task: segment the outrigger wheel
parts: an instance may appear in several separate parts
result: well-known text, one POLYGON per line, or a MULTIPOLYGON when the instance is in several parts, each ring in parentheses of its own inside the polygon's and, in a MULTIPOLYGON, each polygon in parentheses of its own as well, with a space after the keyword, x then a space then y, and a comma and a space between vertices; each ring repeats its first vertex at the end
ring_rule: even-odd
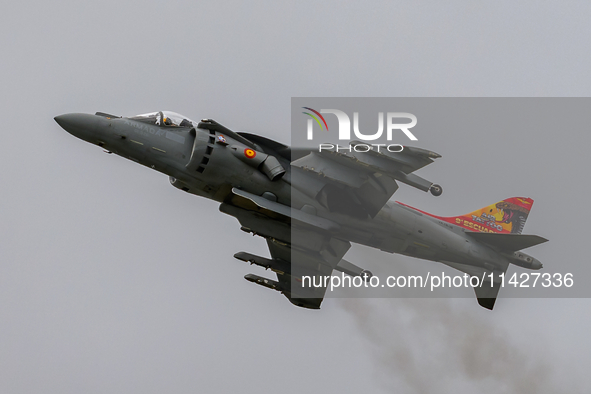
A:
POLYGON ((434 185, 431 185, 430 189, 429 189, 432 195, 435 196, 439 196, 442 194, 443 190, 441 186, 436 184, 432 184, 434 185))
POLYGON ((372 272, 368 270, 362 270, 360 274, 361 277, 365 279, 366 283, 369 283, 370 280, 373 276, 372 272))

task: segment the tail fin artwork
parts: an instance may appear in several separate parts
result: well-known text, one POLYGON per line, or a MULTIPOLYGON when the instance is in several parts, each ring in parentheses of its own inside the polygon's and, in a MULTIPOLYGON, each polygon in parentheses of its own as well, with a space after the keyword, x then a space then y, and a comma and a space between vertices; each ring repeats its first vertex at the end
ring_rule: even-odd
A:
POLYGON ((460 225, 474 231, 499 233, 504 234, 521 234, 534 201, 530 198, 516 197, 512 197, 480 209, 469 214, 453 218, 456 224, 460 225))
POLYGON ((477 210, 468 214, 452 217, 444 217, 433 215, 423 212, 428 215, 459 226, 471 231, 477 232, 503 234, 521 234, 534 201, 530 198, 518 197, 512 197, 477 210))
MULTIPOLYGON (((514 264, 527 269, 541 269, 542 265, 538 260, 520 251, 538 244, 549 241, 545 238, 535 235, 522 235, 523 229, 534 202, 532 198, 512 197, 490 205, 467 214, 451 217, 436 216, 423 211, 417 210, 422 213, 435 218, 461 227, 467 230, 466 235, 477 242, 491 246, 501 254, 507 261, 504 265, 491 268, 454 262, 440 261, 449 266, 472 276, 484 277, 492 273, 498 274, 507 270, 509 264, 514 264)), ((496 278, 492 283, 474 288, 479 304, 488 309, 493 309, 501 284, 500 280, 496 278)), ((410 208, 407 204, 400 204, 410 208)))

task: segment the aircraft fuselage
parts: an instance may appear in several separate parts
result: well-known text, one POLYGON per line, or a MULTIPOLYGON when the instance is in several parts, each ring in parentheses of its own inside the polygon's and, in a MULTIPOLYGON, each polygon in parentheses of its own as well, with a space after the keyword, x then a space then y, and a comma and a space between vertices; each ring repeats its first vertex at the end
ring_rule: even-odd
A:
POLYGON ((293 209, 301 209, 305 206, 319 217, 328 219, 339 224, 335 237, 386 251, 428 260, 482 267, 491 270, 504 271, 513 256, 470 238, 461 227, 430 216, 395 202, 388 202, 374 218, 356 218, 349 215, 330 212, 317 201, 306 194, 306 190, 293 185, 293 175, 288 157, 276 157, 286 173, 273 179, 258 167, 248 164, 248 155, 266 155, 263 148, 257 145, 246 145, 244 140, 215 130, 192 127, 157 125, 128 118, 83 114, 67 114, 56 117, 56 121, 71 134, 106 150, 168 175, 172 184, 179 189, 223 203, 231 197, 233 187, 258 196, 263 196, 293 209))

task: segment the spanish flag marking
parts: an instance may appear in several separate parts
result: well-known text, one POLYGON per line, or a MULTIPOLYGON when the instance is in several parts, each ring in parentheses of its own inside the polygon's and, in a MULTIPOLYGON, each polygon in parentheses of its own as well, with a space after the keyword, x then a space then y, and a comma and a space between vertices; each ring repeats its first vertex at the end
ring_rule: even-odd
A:
POLYGON ((256 157, 256 152, 254 150, 247 148, 244 150, 244 154, 247 158, 251 159, 255 157, 256 157))

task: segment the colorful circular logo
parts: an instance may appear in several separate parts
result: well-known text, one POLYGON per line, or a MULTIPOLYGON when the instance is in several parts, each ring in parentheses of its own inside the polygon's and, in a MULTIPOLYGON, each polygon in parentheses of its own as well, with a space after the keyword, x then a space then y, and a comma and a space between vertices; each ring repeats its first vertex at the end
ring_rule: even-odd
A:
POLYGON ((244 150, 244 154, 247 158, 251 159, 255 157, 256 157, 256 152, 254 150, 247 148, 244 150))

